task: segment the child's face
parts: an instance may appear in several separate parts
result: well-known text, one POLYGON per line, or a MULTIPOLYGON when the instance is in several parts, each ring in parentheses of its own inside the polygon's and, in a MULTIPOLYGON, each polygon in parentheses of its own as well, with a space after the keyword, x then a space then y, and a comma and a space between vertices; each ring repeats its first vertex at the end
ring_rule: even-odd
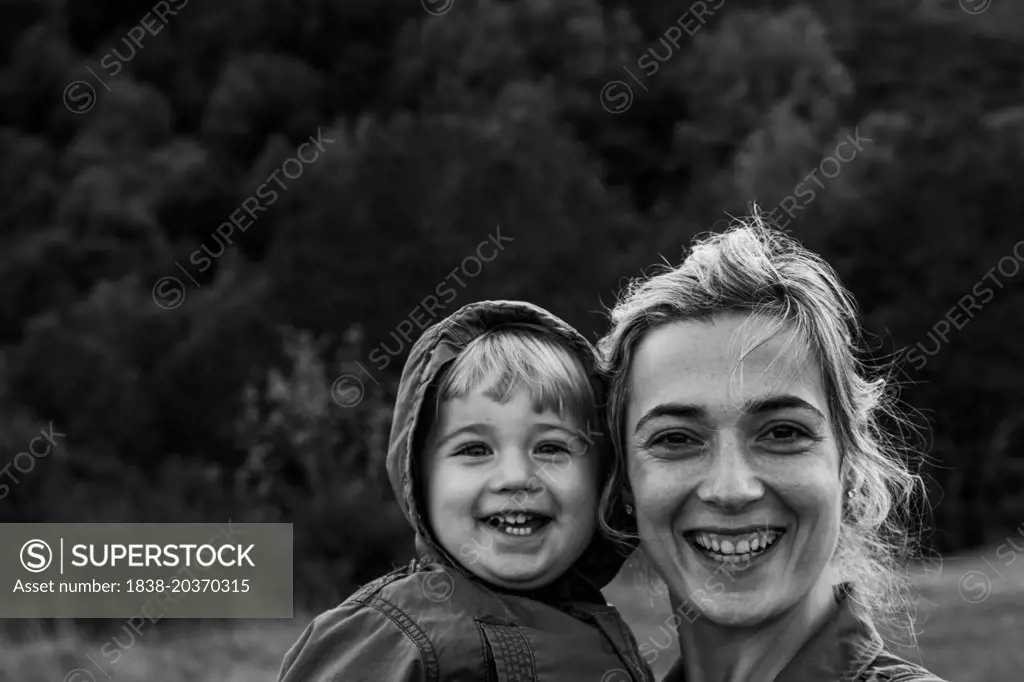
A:
POLYGON ((465 397, 443 403, 429 437, 425 456, 426 492, 429 523, 438 541, 450 555, 479 577, 507 589, 533 589, 550 583, 567 570, 584 551, 595 532, 598 495, 599 452, 588 444, 589 432, 571 416, 561 417, 553 411, 536 412, 527 391, 521 389, 504 405, 485 396, 486 384, 465 397))

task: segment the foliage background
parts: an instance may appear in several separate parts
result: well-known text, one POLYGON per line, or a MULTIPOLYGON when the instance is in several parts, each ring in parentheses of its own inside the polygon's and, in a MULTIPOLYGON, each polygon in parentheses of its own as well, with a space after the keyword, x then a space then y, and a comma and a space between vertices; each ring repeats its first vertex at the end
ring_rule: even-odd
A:
MULTIPOLYGON (((632 70, 689 6, 664 0, 457 0, 441 17, 413 0, 192 0, 111 77, 99 64, 154 5, 150 1, 5 0, 0 10, 0 450, 6 462, 49 422, 68 439, 0 500, 1 521, 284 521, 296 524, 296 607, 321 610, 411 554, 410 533, 392 500, 382 466, 398 362, 371 381, 357 406, 342 408, 331 389, 337 376, 367 367, 367 355, 496 227, 516 240, 461 289, 449 309, 491 297, 535 300, 596 339, 624 278, 677 259, 692 236, 721 224, 724 213, 744 214, 753 199, 770 210, 849 133, 873 139, 786 227, 833 263, 859 300, 879 364, 928 339, 929 330, 1024 236, 1024 6, 1003 0, 974 15, 954 0, 729 0, 692 38, 686 34, 624 113, 612 114, 602 104, 602 87, 632 70), (216 250, 212 231, 318 128, 336 142, 204 273, 194 272, 180 307, 157 306, 153 286, 203 245, 216 250), (93 108, 76 114, 61 96, 70 82, 90 79, 90 69, 104 77, 93 108)), ((1024 274, 1016 275, 920 369, 897 363, 903 398, 929 432, 927 474, 935 507, 933 548, 944 555, 999 541, 1024 521, 1024 274)))

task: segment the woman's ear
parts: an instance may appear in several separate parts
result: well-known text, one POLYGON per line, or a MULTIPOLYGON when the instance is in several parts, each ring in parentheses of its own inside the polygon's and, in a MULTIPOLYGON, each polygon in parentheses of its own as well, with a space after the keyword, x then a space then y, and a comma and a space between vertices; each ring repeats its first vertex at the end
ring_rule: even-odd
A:
POLYGON ((841 468, 839 477, 844 496, 845 497, 847 492, 851 491, 856 492, 861 486, 863 482, 862 476, 850 465, 849 461, 845 459, 841 468))

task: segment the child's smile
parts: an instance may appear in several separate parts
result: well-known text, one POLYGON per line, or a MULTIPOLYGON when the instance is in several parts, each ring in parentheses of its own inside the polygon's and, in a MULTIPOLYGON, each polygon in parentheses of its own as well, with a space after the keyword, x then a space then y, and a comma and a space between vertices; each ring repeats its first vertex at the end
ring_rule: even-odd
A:
POLYGON ((533 589, 551 583, 574 563, 591 541, 596 528, 598 453, 572 446, 583 429, 574 417, 536 408, 527 390, 519 390, 504 405, 485 395, 487 382, 465 397, 445 402, 430 437, 426 458, 427 502, 431 527, 440 544, 457 561, 480 578, 509 589, 533 589))
POLYGON ((551 515, 523 508, 523 511, 510 513, 502 512, 487 517, 483 520, 491 529, 500 534, 509 535, 516 537, 528 537, 543 530, 552 519, 551 515))

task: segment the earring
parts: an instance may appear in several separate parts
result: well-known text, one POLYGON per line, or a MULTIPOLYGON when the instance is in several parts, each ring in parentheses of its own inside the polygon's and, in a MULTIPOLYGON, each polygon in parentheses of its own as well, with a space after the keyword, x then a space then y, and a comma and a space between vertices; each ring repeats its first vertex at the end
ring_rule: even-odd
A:
POLYGON ((631 505, 626 503, 625 507, 627 515, 632 515, 633 513, 633 509, 631 505))
POLYGON ((847 498, 851 498, 851 500, 854 496, 854 492, 852 489, 848 489, 846 493, 847 498))

